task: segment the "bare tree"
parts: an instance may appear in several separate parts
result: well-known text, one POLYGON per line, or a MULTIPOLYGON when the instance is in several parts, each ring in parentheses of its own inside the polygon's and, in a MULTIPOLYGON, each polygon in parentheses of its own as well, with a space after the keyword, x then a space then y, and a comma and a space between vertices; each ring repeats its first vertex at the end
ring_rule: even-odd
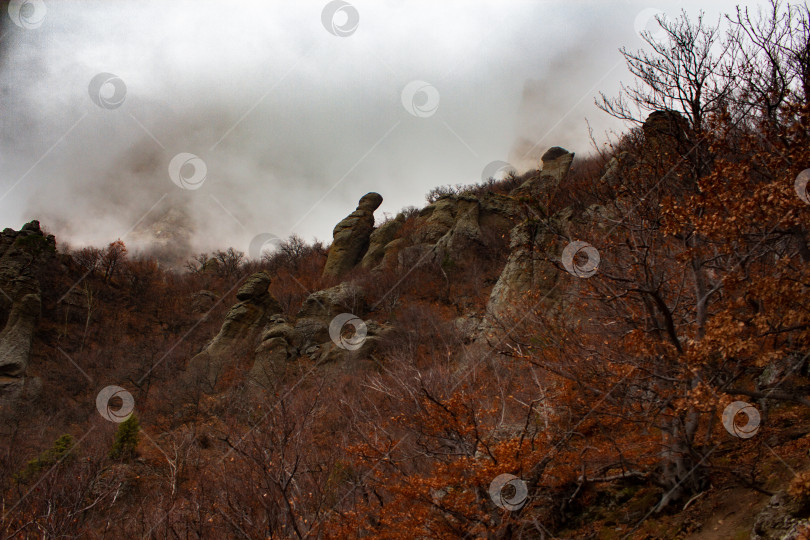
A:
POLYGON ((119 239, 109 244, 105 251, 101 254, 100 263, 104 271, 104 278, 107 282, 111 281, 118 270, 127 253, 127 249, 124 243, 121 239, 119 239))
POLYGON ((633 87, 622 84, 620 97, 609 98, 600 92, 600 99, 595 100, 598 107, 616 118, 639 123, 643 120, 638 116, 645 111, 672 110, 682 113, 688 120, 690 128, 697 133, 704 128, 707 115, 722 108, 730 96, 735 84, 733 79, 720 77, 724 63, 732 61, 730 57, 734 50, 731 46, 731 40, 720 38, 719 24, 705 25, 702 11, 694 24, 683 10, 681 16, 674 21, 658 16, 656 19, 667 37, 659 42, 649 31, 642 32, 642 38, 653 51, 639 50, 632 53, 623 47, 619 50, 626 60, 629 71, 636 77, 633 87))
POLYGON ((736 52, 737 62, 726 76, 743 82, 735 101, 747 108, 756 110, 771 123, 779 122, 778 112, 792 94, 806 102, 810 96, 810 18, 807 6, 784 5, 780 0, 771 0, 766 10, 759 9, 753 16, 748 7, 738 7, 735 17, 726 16, 731 25, 729 38, 736 52))
POLYGON ((85 273, 92 273, 100 265, 101 252, 98 248, 92 247, 85 247, 73 253, 73 258, 81 267, 85 273))
POLYGON ((185 266, 188 271, 192 273, 200 273, 204 272, 208 264, 213 260, 208 253, 200 253, 187 261, 185 266))
POLYGON ((221 276, 228 278, 238 276, 245 256, 244 252, 238 251, 231 247, 224 251, 220 250, 213 253, 213 258, 218 264, 218 270, 221 276))

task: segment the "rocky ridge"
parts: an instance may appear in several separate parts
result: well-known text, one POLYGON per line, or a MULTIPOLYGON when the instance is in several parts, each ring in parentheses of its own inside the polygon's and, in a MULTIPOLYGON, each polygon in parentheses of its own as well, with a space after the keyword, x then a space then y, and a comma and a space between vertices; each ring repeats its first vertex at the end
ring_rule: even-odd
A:
POLYGON ((295 317, 285 317, 277 300, 268 292, 272 277, 263 271, 247 278, 237 294, 238 303, 230 309, 219 333, 206 348, 188 363, 193 376, 204 382, 209 392, 215 391, 220 374, 239 353, 250 353, 254 359, 248 378, 254 384, 268 385, 283 374, 290 363, 303 358, 321 364, 339 362, 349 357, 364 358, 373 355, 391 327, 373 320, 364 292, 351 277, 354 270, 374 272, 394 268, 401 276, 422 265, 468 264, 491 248, 493 231, 508 231, 510 239, 509 256, 491 292, 486 313, 472 314, 457 326, 470 342, 498 331, 518 300, 530 290, 551 290, 559 278, 560 253, 566 242, 571 219, 585 219, 566 208, 552 215, 527 216, 525 199, 544 200, 564 183, 575 155, 557 146, 544 153, 542 169, 507 194, 488 192, 482 194, 464 193, 443 196, 417 212, 412 233, 407 237, 400 235, 407 219, 403 213, 375 228, 374 211, 383 201, 378 193, 364 194, 355 210, 335 227, 333 243, 328 254, 324 276, 341 282, 330 288, 314 292, 307 297, 295 317), (371 315, 367 321, 361 315, 371 315))

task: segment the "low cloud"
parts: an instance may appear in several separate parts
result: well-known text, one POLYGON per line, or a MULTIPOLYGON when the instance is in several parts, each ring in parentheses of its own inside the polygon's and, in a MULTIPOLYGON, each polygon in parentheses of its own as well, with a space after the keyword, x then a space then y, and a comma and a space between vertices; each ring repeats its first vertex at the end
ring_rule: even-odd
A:
MULTIPOLYGON (((75 244, 102 244, 122 237, 129 244, 145 244, 155 229, 178 227, 177 249, 195 251, 231 246, 246 251, 253 236, 269 232, 285 238, 289 233, 329 241, 333 225, 351 211, 364 193, 377 190, 386 198, 379 215, 422 203, 424 194, 436 185, 475 182, 488 162, 506 160, 528 169, 549 146, 559 145, 582 154, 589 150, 585 115, 599 132, 620 127, 592 106, 597 90, 613 90, 625 72, 616 49, 621 45, 640 46, 632 24, 640 8, 629 4, 575 3, 355 2, 358 24, 342 38, 323 24, 324 2, 269 3, 261 2, 49 2, 41 27, 24 29, 5 16, 0 39, 3 113, 0 123, 0 210, 8 227, 36 217, 57 237, 75 244), (199 156, 208 172, 197 189, 182 189, 169 176, 171 158, 183 152, 199 156), (402 90, 413 81, 424 81, 434 90, 414 96, 418 107, 435 94, 439 104, 420 115, 403 107, 402 90), (118 78, 99 85, 90 83, 102 72, 118 78)), ((351 29, 351 18, 338 12, 334 24, 351 29)))

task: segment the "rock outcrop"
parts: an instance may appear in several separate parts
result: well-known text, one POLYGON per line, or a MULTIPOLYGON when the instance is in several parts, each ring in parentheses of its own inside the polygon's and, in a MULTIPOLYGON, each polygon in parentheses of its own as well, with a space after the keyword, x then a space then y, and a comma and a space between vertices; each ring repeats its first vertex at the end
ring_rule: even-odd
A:
POLYGON ((545 220, 533 220, 520 223, 510 231, 510 255, 504 268, 491 292, 487 310, 495 315, 503 314, 506 309, 512 306, 529 291, 547 291, 554 287, 560 274, 554 261, 558 259, 564 245, 558 245, 557 239, 564 238, 568 231, 571 215, 571 210, 567 209, 545 220))
POLYGON ((403 238, 395 238, 387 243, 382 250, 383 256, 380 267, 396 267, 400 273, 418 266, 429 264, 441 264, 464 265, 476 257, 485 256, 493 240, 512 226, 517 215, 515 203, 509 196, 493 193, 478 195, 462 193, 458 195, 445 195, 421 210, 418 215, 414 226, 415 232, 407 241, 403 238))
MULTIPOLYGON (((375 229, 373 213, 383 200, 379 194, 369 193, 361 199, 356 210, 336 225, 324 272, 325 277, 340 278, 357 266, 373 271, 391 269, 402 275, 421 265, 439 265, 443 268, 461 267, 479 257, 490 257, 492 248, 510 231, 510 255, 491 293, 486 314, 470 311, 454 322, 466 341, 475 341, 486 329, 494 330, 506 320, 505 316, 531 291, 550 291, 560 277, 559 259, 574 215, 571 208, 565 208, 550 216, 542 204, 564 184, 575 155, 557 146, 544 153, 542 170, 525 175, 525 181, 508 195, 492 190, 472 190, 443 195, 408 219, 403 213, 375 229), (526 203, 540 212, 527 218, 526 203)), ((294 317, 281 315, 281 310, 266 290, 271 280, 266 274, 255 274, 243 284, 237 295, 239 302, 229 311, 221 330, 204 351, 193 358, 190 364, 211 388, 235 354, 253 354, 253 364, 247 379, 261 387, 269 387, 282 378, 297 361, 339 365, 350 358, 362 359, 375 353, 392 327, 354 316, 367 312, 365 293, 356 282, 344 281, 333 287, 310 293, 294 317)))
POLYGON ((651 155, 673 153, 684 155, 690 151, 693 138, 688 120, 679 112, 670 110, 659 110, 651 112, 642 126, 647 146, 651 155))
MULTIPOLYGON (((491 292, 486 315, 481 327, 482 334, 510 324, 509 318, 518 301, 531 291, 551 291, 560 277, 560 271, 556 263, 566 243, 559 240, 567 238, 572 216, 571 208, 565 208, 550 216, 542 215, 521 221, 510 231, 510 256, 491 292)), ((569 172, 574 154, 556 146, 543 154, 543 169, 512 192, 514 197, 528 196, 542 201, 547 193, 558 188, 569 172)))
POLYGON ((531 199, 535 202, 545 203, 549 195, 557 190, 569 171, 575 155, 560 147, 552 147, 542 155, 542 168, 535 173, 531 174, 523 184, 509 193, 514 199, 531 199))
POLYGON ((404 215, 399 214, 396 218, 385 223, 371 233, 369 240, 370 241, 368 249, 361 262, 361 266, 366 269, 372 269, 381 264, 386 253, 386 247, 394 240, 404 224, 405 220, 404 215))
POLYGON ((271 318, 270 324, 262 334, 259 346, 255 350, 254 362, 249 374, 249 380, 262 386, 267 386, 284 375, 287 363, 298 358, 303 344, 303 337, 282 315, 277 315, 271 318))
POLYGON ((220 331, 204 350, 191 359, 187 369, 193 381, 200 384, 205 391, 213 391, 225 368, 240 354, 249 353, 251 344, 273 316, 281 313, 282 309, 279 303, 267 290, 272 280, 267 272, 260 272, 247 278, 236 294, 238 301, 228 312, 220 331))
POLYGON ((205 290, 201 290, 191 295, 191 311, 195 313, 204 313, 210 310, 217 302, 217 295, 211 291, 205 290))
POLYGON ((295 328, 303 337, 303 345, 304 349, 330 341, 329 326, 333 318, 342 313, 360 313, 365 310, 365 298, 362 290, 355 283, 345 282, 337 286, 310 294, 304 302, 296 317, 295 328))
POLYGON ((253 362, 247 377, 248 381, 266 389, 282 378, 295 361, 305 358, 320 364, 336 363, 351 358, 363 358, 375 353, 389 327, 355 317, 353 313, 363 313, 366 309, 365 297, 360 287, 351 282, 343 282, 336 286, 309 294, 294 318, 282 316, 282 308, 268 291, 272 278, 264 271, 248 277, 237 291, 237 303, 228 311, 221 329, 203 350, 189 361, 187 375, 189 382, 206 393, 216 393, 219 389, 218 384, 226 370, 233 365, 236 359, 252 357, 253 362), (346 341, 346 330, 353 328, 361 335, 359 341, 346 341), (334 327, 336 320, 343 321, 337 333, 334 327))
POLYGON ((371 192, 361 198, 356 210, 337 224, 333 231, 333 242, 330 248, 326 264, 323 273, 324 277, 338 278, 356 266, 362 260, 368 249, 372 232, 374 228, 374 212, 384 200, 380 194, 371 192))
POLYGON ((573 162, 574 154, 560 147, 552 147, 544 153, 541 158, 542 162, 542 175, 550 177, 556 180, 557 186, 567 175, 573 162))
POLYGON ((19 231, 5 229, 0 235, 0 320, 4 325, 0 335, 0 396, 9 397, 17 394, 26 382, 26 373, 29 363, 32 342, 41 308, 40 284, 35 275, 36 267, 55 252, 55 241, 53 236, 43 234, 38 221, 29 222, 19 231))
POLYGON ((772 496, 767 506, 757 515, 753 529, 750 536, 750 540, 763 540, 777 538, 791 540, 797 540, 806 536, 800 534, 801 530, 810 525, 810 513, 804 504, 782 491, 772 496))
POLYGON ((40 314, 41 302, 38 283, 33 279, 25 279, 18 282, 14 301, 11 308, 6 325, 0 334, 0 392, 6 386, 21 383, 28 365, 30 352, 34 331, 40 314))
POLYGON ((352 314, 365 312, 366 307, 363 292, 355 283, 343 282, 337 286, 310 294, 304 302, 293 322, 281 316, 272 317, 270 323, 262 333, 261 341, 255 352, 254 363, 249 375, 251 381, 261 386, 268 386, 283 375, 292 361, 305 358, 320 365, 340 362, 352 358, 364 358, 374 353, 390 327, 362 320, 352 314), (344 341, 345 337, 352 337, 357 334, 361 334, 358 340, 344 341), (343 335, 348 329, 350 336, 343 335))

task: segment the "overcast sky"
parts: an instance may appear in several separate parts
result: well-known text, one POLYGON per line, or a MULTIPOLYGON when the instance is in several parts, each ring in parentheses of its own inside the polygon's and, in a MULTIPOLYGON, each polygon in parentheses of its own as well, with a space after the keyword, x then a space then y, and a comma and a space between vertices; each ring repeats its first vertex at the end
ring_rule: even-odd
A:
MULTIPOLYGON (((560 145, 583 156, 589 152, 586 117, 601 141, 606 130, 623 128, 592 105, 599 89, 613 96, 627 74, 618 47, 639 48, 643 43, 636 32, 659 10, 674 16, 682 8, 695 15, 700 2, 491 2, 449 1, 257 2, 147 1, 86 2, 17 0, 4 9, 0 40, 0 227, 15 227, 36 217, 60 239, 75 245, 107 243, 175 209, 187 213, 194 226, 196 250, 232 246, 247 252, 251 239, 262 233, 330 241, 333 225, 353 210, 362 194, 375 190, 385 198, 377 218, 410 205, 422 206, 426 192, 436 185, 478 182, 486 166, 494 160, 509 161, 524 170, 550 146, 560 145)), ((736 2, 713 2, 706 12, 711 21, 736 2)))

